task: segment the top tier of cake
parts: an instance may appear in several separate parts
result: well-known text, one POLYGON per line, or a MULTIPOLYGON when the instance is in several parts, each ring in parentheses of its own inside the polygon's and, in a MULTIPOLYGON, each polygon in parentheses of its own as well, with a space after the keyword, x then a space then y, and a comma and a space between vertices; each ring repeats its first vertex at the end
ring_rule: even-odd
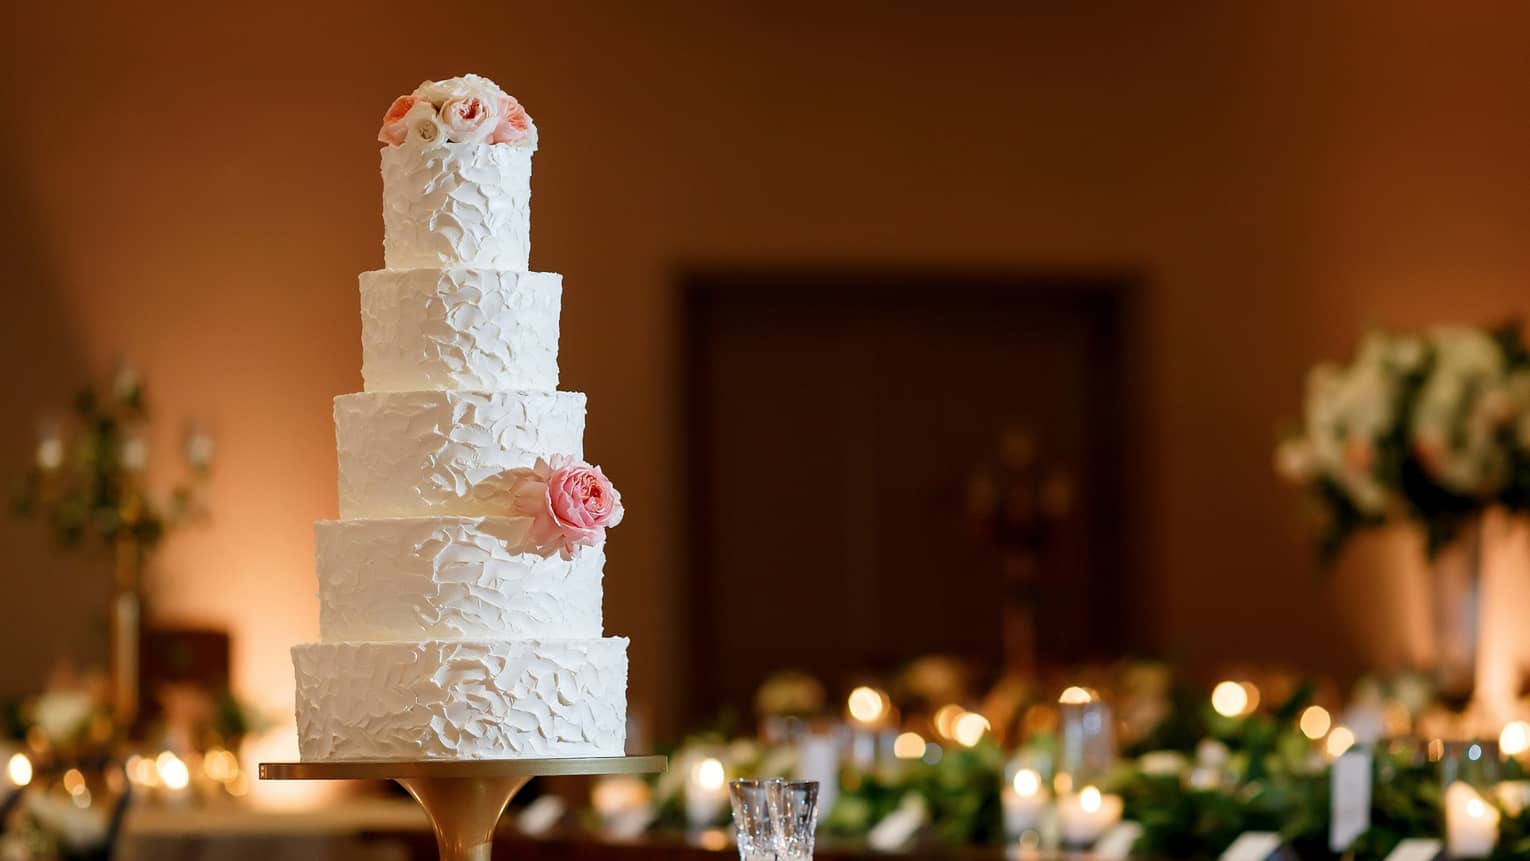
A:
POLYGON ((475 143, 422 142, 410 139, 400 145, 384 147, 381 154, 384 186, 385 264, 389 270, 428 268, 469 267, 526 272, 529 259, 531 148, 475 143))

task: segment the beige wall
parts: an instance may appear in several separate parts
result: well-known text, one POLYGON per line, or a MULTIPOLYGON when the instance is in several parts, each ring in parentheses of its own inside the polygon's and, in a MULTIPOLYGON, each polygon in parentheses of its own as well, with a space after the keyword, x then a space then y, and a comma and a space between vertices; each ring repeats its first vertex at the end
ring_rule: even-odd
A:
MULTIPOLYGON (((1134 267, 1146 273, 1144 361, 1136 376, 1148 412, 1134 434, 1143 460, 1145 627, 1156 643, 1206 668, 1228 655, 1348 669, 1391 654, 1340 624, 1345 588, 1320 585, 1287 494, 1270 477, 1269 446, 1279 418, 1298 408, 1301 372, 1316 358, 1344 353, 1364 325, 1488 320, 1525 308, 1530 267, 1530 13, 1521 5, 829 3, 438 4, 346 3, 197 4, 147 13, 133 4, 27 4, 15 11, 0 152, 8 214, 2 249, 12 268, 2 337, 16 382, 5 389, 0 445, 19 458, 31 433, 30 415, 123 352, 144 365, 167 421, 195 413, 214 421, 221 445, 211 527, 181 537, 163 561, 162 615, 219 621, 235 631, 237 680, 269 704, 289 701, 288 644, 317 634, 309 522, 336 512, 330 396, 360 388, 355 273, 380 265, 379 189, 372 136, 387 101, 423 78, 472 70, 493 76, 523 99, 540 124, 534 263, 566 273, 564 384, 591 394, 589 452, 620 480, 632 513, 610 548, 607 627, 634 637, 633 697, 665 711, 684 692, 678 547, 675 269, 691 263, 1134 267)), ((0 688, 24 691, 41 672, 17 650, 83 643, 90 621, 59 605, 80 579, 45 555, 34 531, 7 524, 0 688)))

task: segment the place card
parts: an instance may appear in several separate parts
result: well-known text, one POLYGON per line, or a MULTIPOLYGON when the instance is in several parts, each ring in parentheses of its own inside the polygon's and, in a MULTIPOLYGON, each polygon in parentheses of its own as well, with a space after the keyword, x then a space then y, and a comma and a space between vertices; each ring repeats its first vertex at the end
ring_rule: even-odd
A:
POLYGON ((910 842, 916 833, 928 821, 928 809, 923 799, 917 795, 909 794, 902 800, 897 808, 871 828, 867 836, 867 843, 871 848, 880 852, 891 852, 902 848, 910 842))
POLYGON ((539 836, 549 831, 563 816, 567 809, 567 805, 560 797, 553 795, 544 795, 533 802, 516 816, 517 827, 524 833, 531 836, 539 836))
POLYGON ((644 834, 657 818, 657 812, 653 805, 647 803, 637 808, 619 813, 609 819, 601 831, 607 839, 618 841, 632 841, 644 834))
POLYGON ((1092 857, 1099 859, 1127 859, 1132 849, 1144 834, 1141 824, 1131 821, 1124 821, 1114 826, 1099 838, 1091 851, 1092 857))
POLYGON ((1345 852, 1357 837, 1369 829, 1373 773, 1371 752, 1357 746, 1344 753, 1333 764, 1331 772, 1331 809, 1330 850, 1339 853, 1345 852))
POLYGON ((1271 861, 1280 852, 1282 841, 1279 833, 1269 832, 1244 832, 1219 856, 1219 861, 1271 861))
POLYGON ((1434 861, 1442 856, 1442 845, 1440 840, 1423 838, 1404 839, 1386 857, 1385 861, 1434 861))

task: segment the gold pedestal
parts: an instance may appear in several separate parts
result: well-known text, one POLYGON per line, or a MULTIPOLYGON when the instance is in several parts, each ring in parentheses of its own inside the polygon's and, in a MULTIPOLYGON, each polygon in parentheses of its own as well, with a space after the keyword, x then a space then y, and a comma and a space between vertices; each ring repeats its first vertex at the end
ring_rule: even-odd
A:
POLYGON ((399 783, 421 805, 430 821, 437 839, 441 861, 490 861, 494 829, 507 803, 533 776, 560 775, 636 774, 663 771, 668 765, 664 756, 612 757, 453 761, 363 761, 263 763, 258 767, 261 780, 331 780, 390 779, 399 783))

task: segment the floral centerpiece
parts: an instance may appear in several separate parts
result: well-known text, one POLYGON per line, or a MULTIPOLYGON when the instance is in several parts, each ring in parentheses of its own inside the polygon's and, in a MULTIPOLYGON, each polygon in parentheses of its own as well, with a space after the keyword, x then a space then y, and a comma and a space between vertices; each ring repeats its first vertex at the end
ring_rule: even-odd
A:
POLYGON ((41 520, 62 548, 109 553, 112 559, 115 593, 111 609, 113 682, 112 716, 122 730, 131 728, 137 716, 139 634, 144 573, 150 557, 174 526, 206 515, 203 493, 211 468, 214 444, 209 434, 190 425, 182 452, 188 476, 161 496, 148 487, 150 410, 146 387, 136 369, 124 364, 104 390, 89 385, 78 392, 69 418, 44 423, 31 468, 25 473, 11 500, 16 515, 41 520))
POLYGON ((1312 491, 1325 524, 1320 548, 1330 560, 1358 530, 1405 518, 1422 526, 1431 557, 1453 540, 1484 510, 1497 504, 1516 512, 1530 511, 1530 359, 1518 324, 1491 331, 1471 328, 1438 328, 1423 334, 1374 332, 1366 337, 1350 365, 1319 364, 1308 375, 1304 423, 1277 446, 1276 467, 1285 478, 1312 491))

